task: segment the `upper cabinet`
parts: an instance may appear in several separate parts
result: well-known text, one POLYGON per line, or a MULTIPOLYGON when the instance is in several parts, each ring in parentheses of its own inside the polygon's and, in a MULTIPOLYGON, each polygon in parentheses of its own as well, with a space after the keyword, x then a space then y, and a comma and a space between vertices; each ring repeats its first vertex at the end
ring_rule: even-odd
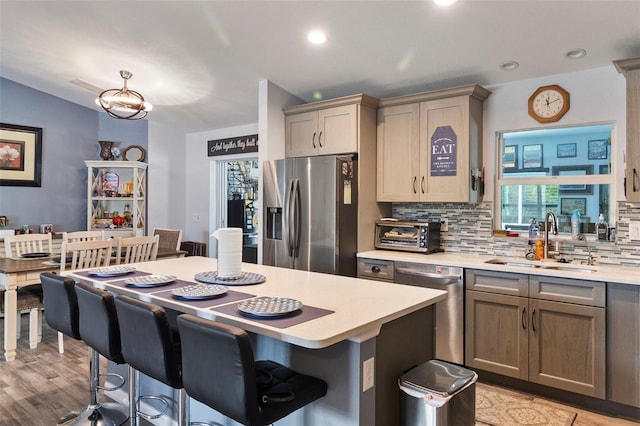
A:
POLYGON ((361 94, 325 101, 285 108, 285 154, 286 158, 320 155, 326 155, 359 152, 360 147, 359 143, 361 120, 361 108, 376 109, 379 100, 361 94))
POLYGON ((640 57, 625 60, 613 61, 619 72, 626 76, 627 84, 626 115, 627 121, 626 136, 627 134, 626 147, 625 193, 627 202, 640 202, 640 57))
POLYGON ((482 104, 491 92, 478 85, 470 85, 451 89, 381 100, 378 108, 377 149, 377 201, 390 202, 476 202, 481 199, 483 187, 482 152, 482 104))

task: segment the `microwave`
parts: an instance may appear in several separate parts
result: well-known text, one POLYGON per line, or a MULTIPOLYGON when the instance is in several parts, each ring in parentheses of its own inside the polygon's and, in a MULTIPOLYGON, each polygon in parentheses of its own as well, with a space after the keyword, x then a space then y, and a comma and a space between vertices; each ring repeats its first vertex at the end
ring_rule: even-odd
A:
POLYGON ((382 249, 397 250, 414 252, 431 253, 441 251, 440 244, 440 222, 410 222, 391 220, 378 220, 375 224, 375 248, 382 249))

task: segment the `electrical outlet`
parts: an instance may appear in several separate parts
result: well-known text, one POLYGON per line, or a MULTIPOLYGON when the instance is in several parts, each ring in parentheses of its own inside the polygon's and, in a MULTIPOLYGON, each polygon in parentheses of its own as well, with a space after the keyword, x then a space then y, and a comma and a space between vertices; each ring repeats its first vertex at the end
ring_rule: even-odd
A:
POLYGON ((194 214, 193 217, 193 223, 200 223, 200 216, 196 214, 194 214))
POLYGON ((441 221, 441 226, 440 231, 443 232, 448 232, 448 219, 446 218, 442 218, 441 221))
POLYGON ((364 392, 371 388, 375 387, 374 386, 375 364, 374 357, 371 357, 363 362, 363 369, 362 374, 363 380, 362 378, 363 387, 362 391, 364 392))
POLYGON ((629 239, 633 241, 640 241, 640 222, 630 222, 629 227, 629 239))

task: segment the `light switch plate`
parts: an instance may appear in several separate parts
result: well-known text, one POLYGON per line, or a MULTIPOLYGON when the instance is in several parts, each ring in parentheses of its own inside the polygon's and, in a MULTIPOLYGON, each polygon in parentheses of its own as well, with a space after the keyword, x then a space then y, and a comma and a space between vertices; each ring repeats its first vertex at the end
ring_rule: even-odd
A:
POLYGON ((640 241, 640 222, 630 222, 629 227, 629 236, 630 240, 635 241, 640 241))

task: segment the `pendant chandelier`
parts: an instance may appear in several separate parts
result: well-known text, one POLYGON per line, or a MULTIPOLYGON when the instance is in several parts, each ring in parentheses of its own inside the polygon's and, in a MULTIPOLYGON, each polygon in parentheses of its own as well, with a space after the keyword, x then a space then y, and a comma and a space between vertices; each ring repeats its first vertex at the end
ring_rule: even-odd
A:
POLYGON ((120 74, 124 81, 123 89, 109 89, 102 92, 96 100, 96 104, 100 105, 107 113, 110 117, 121 119, 141 119, 146 117, 148 112, 153 108, 151 104, 145 101, 143 96, 138 92, 127 89, 127 80, 132 77, 132 73, 121 69, 120 74))

